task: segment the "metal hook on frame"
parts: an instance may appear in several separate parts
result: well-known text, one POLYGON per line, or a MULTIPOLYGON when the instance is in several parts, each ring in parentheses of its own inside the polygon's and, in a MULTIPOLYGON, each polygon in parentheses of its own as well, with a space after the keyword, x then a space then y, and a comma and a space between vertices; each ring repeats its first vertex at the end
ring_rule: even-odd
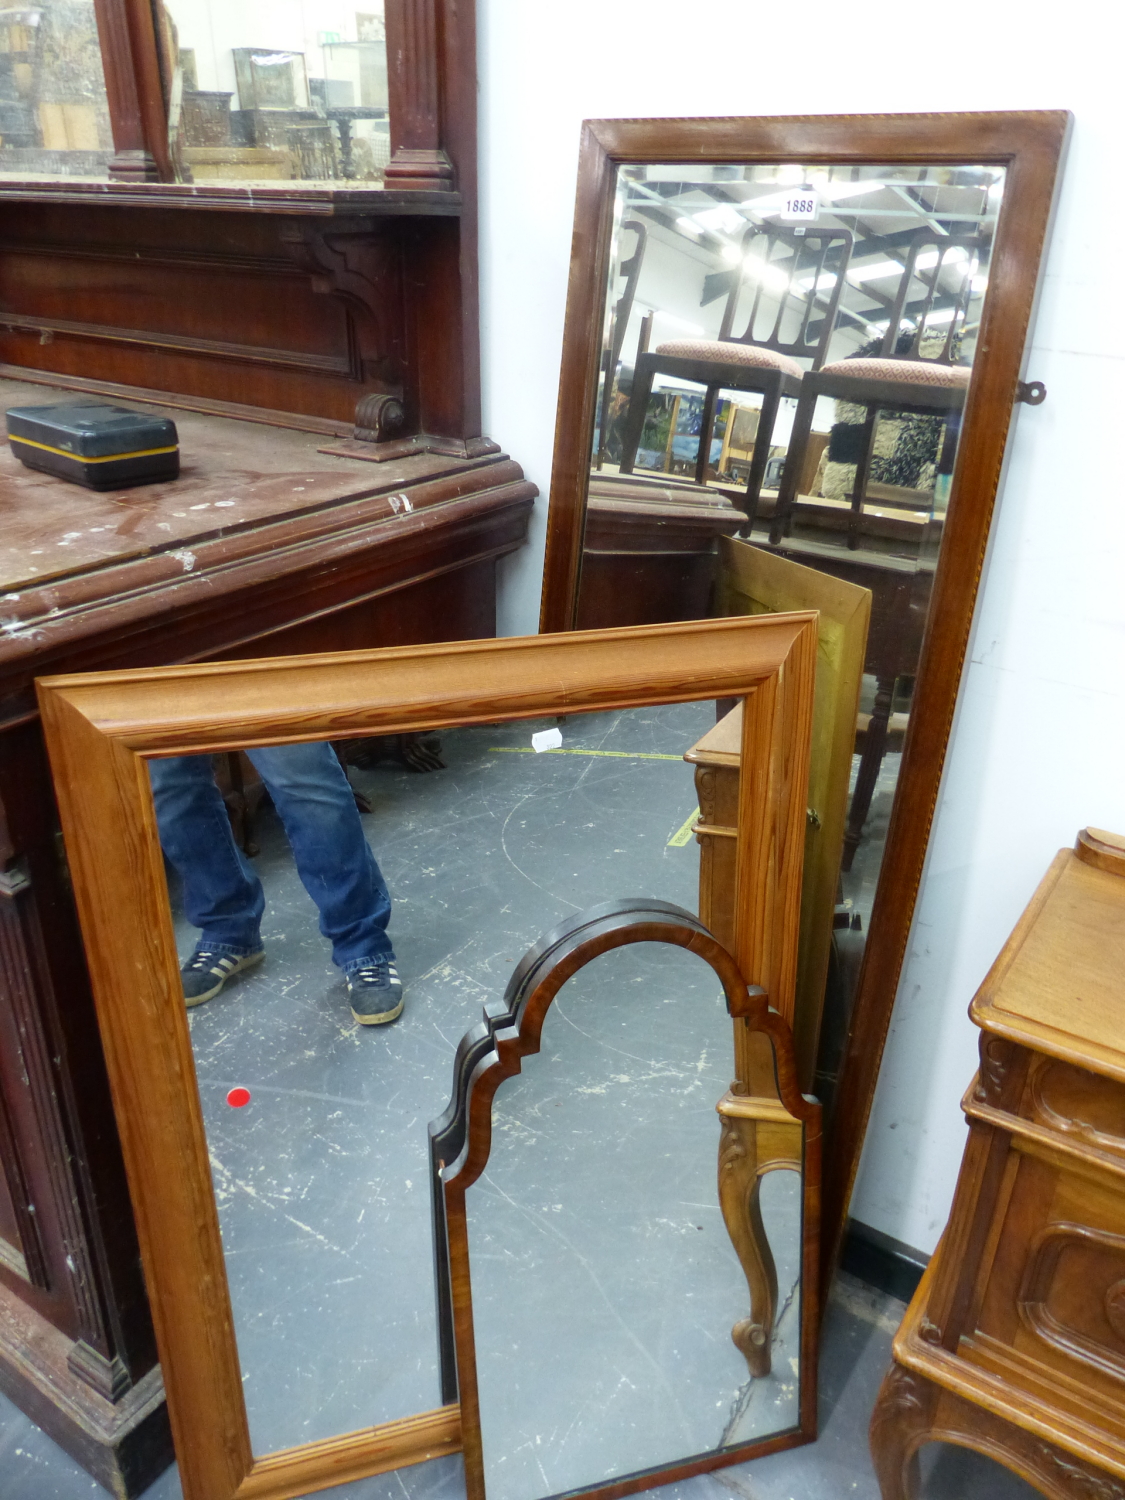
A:
POLYGON ((1035 406, 1042 404, 1046 397, 1046 388, 1043 382, 1036 380, 1028 382, 1021 381, 1017 382, 1015 401, 1035 406))

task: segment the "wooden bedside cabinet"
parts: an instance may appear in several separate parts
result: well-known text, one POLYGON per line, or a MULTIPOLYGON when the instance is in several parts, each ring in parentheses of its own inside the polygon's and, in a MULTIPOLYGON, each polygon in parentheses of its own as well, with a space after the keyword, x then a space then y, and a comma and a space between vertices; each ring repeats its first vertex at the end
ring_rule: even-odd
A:
POLYGON ((974 1000, 969 1013, 981 1030, 979 1071, 962 1103, 971 1127, 947 1229, 894 1341, 893 1360, 871 1419, 871 1448, 884 1500, 913 1494, 916 1450, 933 1439, 975 1448, 1005 1464, 1050 1497, 1125 1500, 1125 838, 1087 828, 1072 851, 1060 852, 974 1000))

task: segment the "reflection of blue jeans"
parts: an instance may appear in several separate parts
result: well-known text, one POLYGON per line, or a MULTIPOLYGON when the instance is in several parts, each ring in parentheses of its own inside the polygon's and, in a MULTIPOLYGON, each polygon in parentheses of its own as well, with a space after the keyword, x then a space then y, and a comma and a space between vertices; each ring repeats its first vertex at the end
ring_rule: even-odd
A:
MULTIPOLYGON (((328 742, 252 749, 247 752, 271 796, 290 843, 300 879, 319 909, 321 933, 331 941, 334 962, 346 972, 373 961, 394 958, 386 930, 392 906, 385 882, 365 838, 349 782, 328 742)), ((235 843, 224 801, 214 781, 210 755, 151 760, 149 766, 162 848, 182 878, 185 914, 202 932, 199 949, 237 954, 258 950, 264 901, 261 883, 235 843)))

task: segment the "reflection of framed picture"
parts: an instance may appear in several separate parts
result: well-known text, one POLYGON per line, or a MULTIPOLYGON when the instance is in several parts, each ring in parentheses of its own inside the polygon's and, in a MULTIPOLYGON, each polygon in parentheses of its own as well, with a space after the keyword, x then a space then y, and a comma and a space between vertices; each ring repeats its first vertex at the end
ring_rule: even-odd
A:
POLYGON ((298 52, 281 51, 269 48, 233 48, 232 53, 234 61, 240 109, 292 109, 308 107, 309 98, 304 55, 298 52))
POLYGON ((362 42, 385 42, 385 20, 382 11, 375 13, 355 13, 357 41, 362 42))

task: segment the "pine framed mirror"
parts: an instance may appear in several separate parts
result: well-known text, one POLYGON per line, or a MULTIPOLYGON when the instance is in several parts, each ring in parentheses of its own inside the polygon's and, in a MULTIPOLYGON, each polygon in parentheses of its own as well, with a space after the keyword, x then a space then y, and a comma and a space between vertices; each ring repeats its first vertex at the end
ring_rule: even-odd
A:
POLYGON ((703 617, 716 610, 718 538, 730 535, 873 592, 840 897, 833 1028, 839 1053, 834 1098, 825 1097, 823 1286, 835 1267, 907 942, 1015 403, 1043 400, 1043 387, 1022 382, 1025 347, 1069 122, 1064 111, 1009 113, 587 121, 583 131, 561 372, 540 626, 547 631, 703 617))
MULTIPOLYGON (((41 679, 40 700, 139 1235, 184 1494, 187 1500, 276 1500, 459 1453, 476 1435, 465 1430, 456 1392, 439 1386, 433 1321, 423 1337, 434 1369, 432 1408, 396 1410, 386 1419, 292 1443, 301 1426, 256 1427, 247 1400, 261 1376, 244 1365, 251 1336, 232 1292, 236 1279, 220 1201, 226 1176, 216 1162, 213 1107, 242 1119, 243 1093, 260 1096, 267 1148, 282 1156, 288 1116, 305 1142, 312 1140, 296 1090, 267 1088, 236 1088, 203 1059, 182 999, 174 928, 149 781, 149 759, 431 729, 487 729, 488 743, 505 749, 504 726, 564 715, 568 726, 600 713, 623 723, 648 706, 707 708, 715 696, 745 699, 735 956, 748 1032, 784 1035, 792 1010, 816 636, 813 616, 791 614, 628 630, 41 679)), ((800 1360, 801 1409, 761 1440, 772 1448, 810 1440, 815 1430, 816 1111, 801 1105, 801 1148, 792 1162, 800 1179, 799 1325, 792 1358, 800 1360)), ((676 747, 639 757, 627 749, 608 753, 619 787, 635 797, 637 759, 692 783, 682 752, 699 731, 694 722, 676 730, 676 747)), ((374 1391, 379 1350, 329 1348, 326 1368, 336 1385, 374 1391)), ((340 1196, 356 1225, 380 1188, 365 1168, 340 1196)), ((265 1019, 281 1050, 299 1054, 302 1034, 279 1028, 277 995, 265 1019)), ((349 1076, 380 1085, 379 1049, 349 1076)), ((357 1103, 328 1081, 320 1092, 330 1110, 357 1103)), ((285 1212, 315 1239, 324 1237, 290 1197, 285 1212)), ((721 1333, 726 1345, 743 1308, 734 1306, 721 1333)), ((296 1293, 321 1299, 322 1283, 310 1279, 296 1293)), ((263 1255, 280 1256, 280 1236, 266 1236, 263 1255)), ((451 858, 450 840, 438 829, 435 853, 451 858)), ((713 1155, 702 1188, 715 1198, 713 1155)), ((677 878, 688 891, 698 877, 685 867, 677 878)), ((494 781, 505 756, 494 754, 487 772, 494 781)), ((714 1098, 705 1111, 718 1145, 714 1098)), ((725 1254, 737 1273, 739 1258, 728 1242, 725 1254)), ((218 1009, 211 1039, 226 1029, 218 1009)), ((406 1258, 398 1238, 391 1263, 406 1258)), ((378 1235, 362 1251, 370 1263, 378 1235)))

